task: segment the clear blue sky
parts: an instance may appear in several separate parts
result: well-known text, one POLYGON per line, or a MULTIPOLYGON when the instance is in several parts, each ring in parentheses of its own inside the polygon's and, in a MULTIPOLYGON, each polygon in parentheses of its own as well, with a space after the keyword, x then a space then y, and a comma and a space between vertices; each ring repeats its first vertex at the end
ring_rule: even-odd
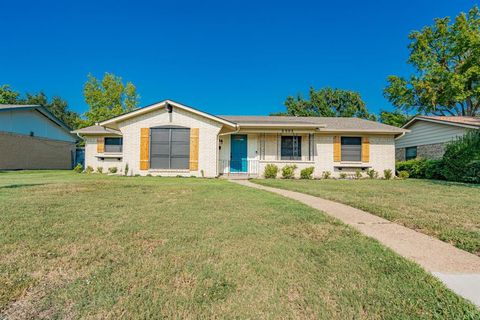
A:
POLYGON ((435 17, 453 16, 472 7, 476 2, 459 0, 373 1, 127 1, 120 0, 112 1, 10 1, 2 0, 0 12, 0 84, 10 84, 15 90, 33 92, 43 90, 48 96, 59 95, 68 101, 71 108, 82 113, 87 107, 83 99, 82 90, 88 72, 100 78, 104 72, 111 72, 136 85, 141 98, 142 106, 167 98, 173 99, 215 114, 264 114, 284 110, 283 103, 287 95, 307 94, 309 86, 317 88, 328 86, 359 91, 365 100, 370 111, 377 112, 381 109, 391 109, 391 105, 383 98, 382 90, 386 84, 386 77, 391 74, 408 75, 411 70, 406 63, 409 32, 431 23, 435 17))

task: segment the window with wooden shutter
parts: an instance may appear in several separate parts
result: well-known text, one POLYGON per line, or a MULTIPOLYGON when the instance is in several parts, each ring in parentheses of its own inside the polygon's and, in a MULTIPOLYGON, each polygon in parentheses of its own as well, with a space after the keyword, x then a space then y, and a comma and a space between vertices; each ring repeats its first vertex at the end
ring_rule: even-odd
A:
POLYGON ((141 128, 140 137, 140 170, 148 170, 149 168, 150 163, 149 158, 150 136, 150 129, 148 128, 141 128))
POLYGON ((362 162, 369 162, 369 154, 370 154, 369 150, 370 150, 369 146, 370 146, 368 137, 363 137, 362 140, 362 149, 361 154, 362 162))
POLYGON ((197 171, 198 169, 199 148, 199 128, 191 128, 190 133, 190 152, 189 163, 189 167, 191 171, 197 171))
POLYGON ((97 140, 97 153, 104 153, 105 151, 104 137, 98 137, 97 140))

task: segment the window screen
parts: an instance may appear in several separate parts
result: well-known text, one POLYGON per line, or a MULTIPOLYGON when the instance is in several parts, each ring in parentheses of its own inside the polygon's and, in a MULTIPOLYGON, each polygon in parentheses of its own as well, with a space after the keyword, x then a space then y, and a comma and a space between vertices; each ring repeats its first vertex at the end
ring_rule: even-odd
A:
POLYGON ((361 161, 361 143, 362 141, 361 137, 342 137, 341 140, 341 161, 361 161))
POLYGON ((281 139, 281 160, 301 160, 301 136, 282 136, 281 139))
POLYGON ((155 169, 188 169, 189 165, 190 129, 186 128, 151 128, 150 168, 155 169))
POLYGON ((118 138, 106 137, 104 140, 105 153, 106 152, 122 152, 123 139, 122 138, 118 138))
POLYGON ((414 147, 407 147, 405 150, 405 156, 406 160, 415 159, 417 156, 417 148, 416 146, 414 147))

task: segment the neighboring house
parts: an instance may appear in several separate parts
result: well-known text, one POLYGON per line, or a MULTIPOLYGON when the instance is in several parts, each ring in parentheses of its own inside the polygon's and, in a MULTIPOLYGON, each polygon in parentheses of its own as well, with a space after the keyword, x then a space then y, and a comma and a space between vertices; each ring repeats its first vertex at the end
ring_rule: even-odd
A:
POLYGON ((476 130, 480 129, 480 117, 452 116, 417 116, 405 124, 402 128, 410 130, 410 132, 397 139, 395 144, 396 150, 396 160, 401 161, 418 158, 433 159, 437 159, 442 157, 445 151, 446 144, 465 134, 469 130, 476 130))
POLYGON ((70 129, 61 121, 42 106, 34 105, 0 105, 0 170, 33 169, 71 169, 74 160, 75 152, 75 144, 78 138, 74 135, 70 133, 70 129))
POLYGON ((403 129, 357 118, 284 117, 276 116, 215 116, 170 100, 166 100, 102 122, 97 125, 74 131, 85 139, 85 165, 94 168, 103 167, 104 171, 111 167, 117 167, 119 171, 124 173, 128 164, 128 175, 197 176, 212 177, 237 174, 252 176, 262 176, 266 164, 274 164, 281 168, 288 164, 294 164, 298 166, 297 177, 301 169, 313 166, 315 170, 314 174, 317 178, 325 171, 329 171, 336 177, 342 172, 353 173, 358 170, 376 169, 382 176, 384 168, 394 170, 395 162, 394 138, 407 131, 403 129))

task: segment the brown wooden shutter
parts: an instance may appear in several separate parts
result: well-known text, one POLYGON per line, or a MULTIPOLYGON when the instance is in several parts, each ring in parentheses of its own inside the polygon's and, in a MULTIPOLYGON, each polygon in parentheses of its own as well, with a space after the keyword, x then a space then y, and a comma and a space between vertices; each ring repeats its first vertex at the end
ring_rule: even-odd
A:
POLYGON ((105 151, 105 146, 104 142, 105 138, 103 137, 98 137, 97 140, 97 153, 104 153, 105 151))
POLYGON ((362 147, 361 154, 362 162, 369 162, 369 157, 370 151, 369 153, 370 148, 369 139, 368 137, 362 137, 362 147))
POLYGON ((339 136, 334 136, 333 143, 334 152, 333 157, 334 162, 340 162, 341 160, 341 137, 339 136))
POLYGON ((191 171, 197 171, 198 169, 199 146, 199 128, 191 128, 190 131, 190 150, 189 167, 191 171))
POLYGON ((150 133, 150 129, 148 128, 141 128, 140 137, 140 170, 148 170, 150 161, 149 162, 150 133))

